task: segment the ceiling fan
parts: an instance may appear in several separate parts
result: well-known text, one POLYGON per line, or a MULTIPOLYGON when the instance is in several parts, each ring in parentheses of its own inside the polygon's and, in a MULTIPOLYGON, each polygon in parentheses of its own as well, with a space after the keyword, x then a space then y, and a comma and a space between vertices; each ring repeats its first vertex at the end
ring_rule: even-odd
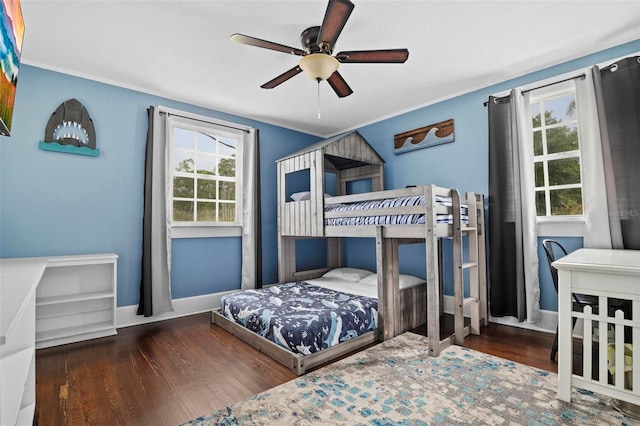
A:
POLYGON ((264 84, 260 87, 270 89, 279 85, 300 73, 304 70, 311 78, 319 81, 326 80, 340 98, 354 93, 337 70, 340 63, 403 63, 407 60, 409 53, 407 49, 367 50, 361 51, 343 51, 331 56, 336 42, 355 5, 350 0, 329 0, 322 25, 308 28, 301 33, 301 42, 303 49, 299 49, 241 34, 234 34, 229 38, 235 42, 301 56, 299 64, 264 84))

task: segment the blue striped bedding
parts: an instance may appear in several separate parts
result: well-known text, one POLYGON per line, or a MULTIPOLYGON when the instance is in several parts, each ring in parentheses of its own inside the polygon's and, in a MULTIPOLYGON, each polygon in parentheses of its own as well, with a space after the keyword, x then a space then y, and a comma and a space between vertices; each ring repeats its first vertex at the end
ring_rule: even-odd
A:
MULTIPOLYGON (((352 217, 325 218, 325 225, 331 226, 348 225, 384 225, 407 224, 425 224, 425 214, 406 214, 404 215, 387 215, 352 217)), ((425 199, 424 195, 416 195, 414 196, 409 196, 347 204, 330 205, 325 207, 325 212, 334 212, 384 208, 390 208, 404 206, 425 206, 425 199)), ((451 224, 453 221, 453 214, 437 214, 437 223, 451 224)), ((436 203, 449 207, 453 205, 450 197, 436 196, 436 203)), ((461 219, 463 223, 468 223, 468 207, 466 203, 461 203, 461 219)))
POLYGON ((377 328, 377 316, 378 304, 377 299, 340 292, 302 282, 277 285, 262 289, 245 290, 226 295, 221 298, 221 311, 223 315, 265 338, 296 353, 307 355, 356 337, 377 328))

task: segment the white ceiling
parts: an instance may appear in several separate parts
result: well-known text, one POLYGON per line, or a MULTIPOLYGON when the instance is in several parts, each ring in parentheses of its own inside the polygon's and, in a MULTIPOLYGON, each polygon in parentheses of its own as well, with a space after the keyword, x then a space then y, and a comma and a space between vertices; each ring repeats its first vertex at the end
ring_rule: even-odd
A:
POLYGON ((355 7, 333 51, 408 48, 411 54, 405 64, 341 64, 339 71, 355 92, 340 100, 325 81, 320 86, 321 119, 317 118, 317 84, 302 73, 272 90, 258 87, 297 64, 300 57, 230 42, 229 35, 237 32, 301 49, 299 35, 305 28, 321 24, 328 1, 143 1, 87 0, 81 1, 21 0, 26 30, 21 58, 24 63, 109 83, 322 136, 329 136, 448 98, 626 42, 640 38, 640 1, 391 1, 353 0, 355 7))

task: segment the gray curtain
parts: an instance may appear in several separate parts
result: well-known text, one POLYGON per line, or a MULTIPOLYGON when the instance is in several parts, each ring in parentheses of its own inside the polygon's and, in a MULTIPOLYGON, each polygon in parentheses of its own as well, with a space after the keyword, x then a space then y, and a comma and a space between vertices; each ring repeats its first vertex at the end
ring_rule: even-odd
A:
POLYGON ((604 68, 593 67, 593 72, 599 120, 600 124, 608 208, 613 249, 640 249, 640 57, 636 56, 623 59, 604 68))
POLYGON ((489 255, 490 306, 491 314, 496 317, 513 316, 524 322, 526 318, 526 300, 525 285, 523 273, 522 220, 519 149, 515 113, 513 106, 513 91, 511 96, 502 98, 490 97, 488 102, 489 132, 489 255))
POLYGON ((169 247, 167 243, 165 185, 165 156, 166 152, 165 137, 166 130, 164 121, 160 116, 158 108, 151 106, 148 110, 148 130, 146 143, 144 193, 142 261, 139 305, 137 314, 147 317, 173 311, 171 299, 169 262, 170 256, 169 247))
POLYGON ((261 200, 261 181, 260 156, 259 131, 256 129, 255 148, 256 163, 255 168, 256 169, 255 176, 256 180, 254 198, 255 196, 256 234, 256 245, 255 249, 256 253, 256 288, 263 288, 262 257, 262 223, 261 200))

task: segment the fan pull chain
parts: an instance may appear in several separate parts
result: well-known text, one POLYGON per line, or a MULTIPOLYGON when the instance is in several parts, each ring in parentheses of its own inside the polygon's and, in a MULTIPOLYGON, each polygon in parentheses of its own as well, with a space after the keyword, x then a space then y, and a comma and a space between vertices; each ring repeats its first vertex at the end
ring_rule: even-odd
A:
POLYGON ((318 79, 317 82, 317 118, 319 119, 321 118, 320 105, 320 79, 318 79))

